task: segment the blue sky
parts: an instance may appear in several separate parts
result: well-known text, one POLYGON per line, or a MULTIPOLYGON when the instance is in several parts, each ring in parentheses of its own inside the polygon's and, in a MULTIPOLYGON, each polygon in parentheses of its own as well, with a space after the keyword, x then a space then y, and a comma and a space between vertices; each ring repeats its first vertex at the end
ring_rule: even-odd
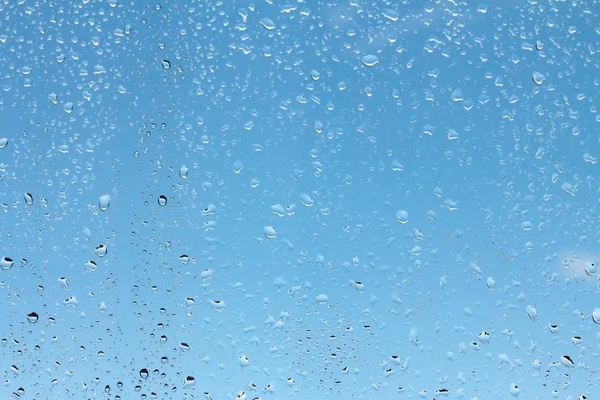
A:
POLYGON ((4 123, 0 139, 0 258, 0 294, 2 398, 70 399, 119 398, 249 399, 340 398, 577 399, 597 393, 600 326, 600 284, 594 268, 598 260, 598 153, 598 10, 584 4, 544 2, 332 2, 125 2, 92 0, 67 3, 9 3, 0 6, 0 114, 4 123))

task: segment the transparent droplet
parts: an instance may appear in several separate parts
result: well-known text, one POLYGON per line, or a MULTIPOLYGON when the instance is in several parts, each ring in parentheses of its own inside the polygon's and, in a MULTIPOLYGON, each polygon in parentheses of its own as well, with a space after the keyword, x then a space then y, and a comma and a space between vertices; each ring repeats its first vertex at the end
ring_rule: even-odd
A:
POLYGON ((103 195, 98 198, 99 207, 101 211, 106 211, 109 209, 111 201, 111 196, 107 194, 103 195))
POLYGON ((249 360, 247 356, 241 355, 238 360, 239 364, 242 368, 246 367, 250 364, 249 360))
POLYGON ((3 149, 8 145, 9 141, 7 138, 0 138, 0 149, 3 149))
POLYGON ((37 322, 39 318, 38 314, 34 312, 32 312, 27 315, 27 319, 29 323, 33 323, 32 324, 37 322))
POLYGON ((209 303, 210 307, 214 310, 219 311, 219 312, 224 310, 226 306, 225 307, 225 302, 221 300, 210 300, 209 303))
POLYGON ((33 203, 33 198, 32 194, 28 193, 25 193, 24 198, 25 201, 27 205, 32 205, 33 203))
POLYGON ((12 259, 8 257, 2 257, 2 258, 0 261, 0 268, 2 268, 4 270, 9 270, 13 267, 14 263, 13 259, 12 259))
POLYGON ((160 195, 158 198, 158 204, 161 206, 165 206, 167 203, 167 197, 163 195, 160 195))
POLYGON ((323 304, 327 303, 328 299, 328 296, 324 294, 320 294, 316 296, 316 300, 319 304, 323 304))
POLYGON ((96 271, 98 266, 97 265, 95 261, 90 260, 85 263, 84 266, 87 270, 91 272, 95 272, 96 271))
POLYGON ((529 305, 526 307, 526 311, 530 319, 535 322, 536 319, 538 314, 537 315, 537 311, 533 306, 529 305))
POLYGON ((544 82, 545 78, 545 76, 539 72, 534 72, 532 75, 532 79, 535 84, 540 85, 544 82))
POLYGON ((182 179, 186 179, 188 178, 188 174, 189 170, 187 166, 186 165, 182 165, 180 168, 179 175, 182 179))
POLYGON ((592 319, 594 323, 599 324, 600 324, 600 308, 597 308, 593 310, 592 315, 592 319))
POLYGON ((540 51, 543 50, 544 45, 542 41, 538 40, 535 45, 536 49, 536 50, 540 51))
POLYGON ((323 131, 323 124, 321 121, 317 120, 314 123, 314 129, 317 134, 321 134, 323 131))
POLYGON ((169 60, 163 59, 165 60, 162 60, 161 64, 163 68, 163 69, 168 70, 171 68, 171 62, 169 60))
POLYGON ((562 364, 569 368, 573 368, 575 365, 573 361, 570 356, 566 355, 562 356, 561 356, 560 360, 562 364))
POLYGON ((64 277, 62 277, 58 279, 59 286, 60 285, 64 290, 68 290, 69 288, 69 284, 66 278, 64 277))
POLYGON ((264 229, 264 233, 265 237, 269 239, 273 239, 276 238, 277 234, 275 230, 272 226, 265 226, 264 229))
POLYGON ((302 204, 307 207, 310 207, 314 205, 314 200, 307 194, 302 193, 300 197, 301 199, 302 204))
POLYGON ((196 382, 195 378, 191 376, 186 376, 184 380, 183 388, 186 389, 188 389, 194 386, 196 382))
POLYGON ((399 210, 396 212, 396 216, 397 220, 400 224, 405 224, 409 221, 408 212, 404 210, 399 210))
POLYGON ((190 346, 186 343, 182 342, 179 347, 182 352, 186 352, 190 350, 190 346))
POLYGON ((108 5, 112 8, 116 8, 118 5, 118 0, 107 0, 108 5))
POLYGON ((216 211, 217 207, 213 204, 209 204, 201 211, 201 215, 204 216, 204 217, 213 215, 216 211))
POLYGON ((185 265, 189 264, 190 260, 190 257, 188 255, 184 254, 179 257, 179 259, 180 263, 184 265, 185 265))
POLYGON ((241 161, 240 160, 236 160, 232 166, 234 173, 238 174, 242 171, 243 167, 243 165, 241 161))
POLYGON ((71 102, 65 102, 63 106, 63 109, 67 114, 71 114, 73 110, 74 106, 75 105, 71 102))
POLYGON ((585 273, 589 276, 593 276, 595 275, 597 270, 596 263, 592 262, 586 262, 585 265, 584 269, 585 273))
POLYGON ((399 14, 397 11, 389 9, 385 9, 382 11, 382 15, 387 19, 393 22, 396 22, 399 18, 399 14))
POLYGON ((320 74, 319 72, 315 70, 311 70, 310 73, 311 79, 315 81, 319 80, 320 78, 320 74))
POLYGON ((377 56, 370 54, 369 55, 365 55, 362 59, 362 63, 366 66, 368 67, 372 67, 378 64, 379 60, 377 56))
POLYGON ((276 28, 276 26, 274 22, 270 19, 265 17, 260 20, 261 25, 267 30, 271 30, 276 28))
POLYGON ((140 378, 147 379, 149 375, 148 369, 144 368, 139 371, 140 378))
POLYGON ((100 244, 95 248, 94 253, 99 257, 104 257, 107 253, 107 246, 103 244, 100 244))

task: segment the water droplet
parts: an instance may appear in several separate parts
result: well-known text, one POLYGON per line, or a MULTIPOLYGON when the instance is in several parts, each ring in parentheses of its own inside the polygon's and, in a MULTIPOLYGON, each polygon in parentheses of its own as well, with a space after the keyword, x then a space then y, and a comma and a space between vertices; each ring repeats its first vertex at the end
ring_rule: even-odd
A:
POLYGON ((240 160, 236 160, 232 166, 234 173, 238 174, 242 171, 243 167, 243 165, 241 161, 240 160))
POLYGON ((260 20, 261 25, 265 28, 263 29, 270 30, 275 29, 276 27, 275 23, 270 19, 265 17, 260 20))
POLYGON ((533 306, 529 305, 526 307, 526 311, 530 319, 535 322, 536 319, 538 314, 537 315, 537 311, 533 306))
POLYGON ((167 203, 167 197, 163 195, 160 195, 158 198, 158 204, 161 206, 165 206, 167 203))
POLYGON ((85 262, 84 266, 87 270, 91 272, 95 272, 96 271, 98 266, 97 267, 97 263, 92 260, 85 262))
POLYGON ((265 226, 264 229, 264 233, 265 237, 269 239, 273 239, 276 238, 277 234, 275 230, 272 226, 265 226))
POLYGON ((324 294, 320 294, 316 296, 316 300, 319 304, 323 304, 327 303, 328 299, 328 296, 324 294))
POLYGON ((585 265, 584 269, 585 273, 589 276, 593 276, 595 275, 597 270, 596 263, 592 262, 586 262, 585 265))
POLYGON ((107 194, 103 195, 98 198, 99 207, 101 211, 107 211, 110 206, 111 200, 111 196, 107 194))
POLYGON ((310 207, 314 205, 314 200, 307 194, 302 193, 300 196, 302 204, 306 206, 306 207, 310 207))
POLYGON ((161 64, 163 68, 163 69, 168 70, 171 68, 171 64, 170 61, 165 59, 166 60, 162 60, 161 64))
POLYGON ((382 15, 387 19, 393 22, 396 22, 399 18, 399 14, 397 11, 389 9, 385 9, 382 11, 382 15))
POLYGON ((116 0, 107 0, 108 5, 112 8, 116 8, 118 5, 118 1, 116 0))
POLYGON ((592 319, 594 323, 599 324, 600 324, 600 308, 597 308, 593 310, 592 315, 592 319))
POLYGON ((315 70, 311 70, 310 72, 311 78, 312 80, 316 81, 320 79, 320 72, 319 72, 315 70))
POLYGON ((538 40, 535 45, 536 49, 536 50, 540 51, 543 50, 544 45, 542 41, 538 40))
POLYGON ((562 364, 569 368, 573 368, 575 365, 573 361, 570 356, 566 355, 562 355, 564 356, 561 356, 560 360, 562 364))
POLYGON ((25 193, 24 198, 26 204, 31 205, 33 204, 33 196, 29 193, 25 193))
POLYGON ((213 215, 216 211, 217 206, 213 204, 209 204, 201 211, 201 215, 204 216, 204 217, 213 215))
POLYGON ((37 322, 39 318, 38 314, 34 312, 27 314, 27 319, 29 323, 33 323, 32 324, 37 322))
POLYGON ((147 379, 149 375, 148 369, 144 368, 139 371, 140 378, 147 379))
POLYGON ((14 263, 13 259, 12 259, 8 257, 2 257, 2 258, 0 261, 0 268, 2 268, 4 270, 9 270, 13 267, 14 263))
POLYGON ((545 78, 545 76, 539 72, 534 72, 532 75, 532 79, 535 84, 540 85, 544 82, 545 78))
POLYGON ((314 129, 317 134, 321 134, 323 131, 323 124, 321 121, 317 120, 314 123, 314 129))
POLYGON ((190 346, 186 343, 182 342, 179 347, 182 352, 188 352, 190 350, 190 346))
POLYGON ((372 67, 378 64, 379 60, 377 56, 370 54, 369 55, 365 55, 362 59, 362 63, 366 66, 368 67, 372 67))
POLYGON ((225 302, 221 300, 211 300, 210 299, 209 304, 212 309, 220 312, 224 310, 226 306, 225 307, 225 302))
POLYGON ((190 376, 186 376, 184 382, 183 387, 184 389, 188 389, 194 386, 196 382, 194 377, 190 376))
POLYGON ((185 265, 189 264, 190 260, 190 257, 188 255, 184 254, 179 257, 179 259, 181 264, 185 265))
POLYGON ((99 257, 104 257, 107 253, 107 246, 103 244, 100 244, 95 248, 94 253, 99 257))
POLYGON ((182 165, 180 168, 179 175, 182 179, 186 179, 188 178, 188 174, 189 170, 187 166, 186 165, 182 165))
POLYGON ((9 141, 7 138, 0 138, 0 149, 3 149, 8 145, 9 141))
POLYGON ((250 364, 249 360, 247 356, 241 355, 243 356, 240 356, 238 361, 240 366, 243 368, 248 366, 250 364))
POLYGON ((59 284, 64 290, 68 290, 69 289, 69 285, 67 279, 64 277, 62 277, 57 280, 59 284))
POLYGON ((404 210, 398 210, 396 213, 396 217, 398 222, 401 224, 406 224, 408 221, 408 212, 404 210))

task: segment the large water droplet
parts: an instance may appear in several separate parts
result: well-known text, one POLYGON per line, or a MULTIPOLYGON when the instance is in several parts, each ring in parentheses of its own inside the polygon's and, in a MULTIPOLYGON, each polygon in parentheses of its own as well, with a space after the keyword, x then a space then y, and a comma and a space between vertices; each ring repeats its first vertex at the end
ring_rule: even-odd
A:
POLYGON ((190 257, 188 255, 184 254, 179 257, 179 259, 181 264, 185 265, 189 264, 190 260, 190 257))
POLYGON ((4 270, 9 270, 13 267, 14 263, 13 259, 12 259, 8 257, 2 257, 2 258, 0 261, 0 268, 2 268, 4 270))
POLYGON ((66 278, 64 277, 62 277, 58 279, 59 286, 60 285, 64 290, 68 290, 69 288, 69 284, 66 278))
POLYGON ((32 323, 32 324, 37 322, 39 318, 38 314, 34 312, 27 314, 27 318, 28 322, 32 323))
POLYGON ((6 147, 8 145, 9 141, 7 138, 0 138, 0 149, 2 149, 6 147))
POLYGON ((163 68, 163 69, 168 70, 171 68, 171 64, 170 61, 165 59, 166 60, 162 60, 161 64, 163 68))
POLYGON ((408 216, 408 212, 404 210, 398 210, 396 213, 396 217, 398 222, 401 224, 405 224, 407 223, 409 218, 408 216))
POLYGON ((272 226, 265 226, 264 229, 264 233, 265 237, 269 239, 273 239, 277 237, 277 234, 275 230, 272 226))
POLYGON ((110 206, 111 200, 111 196, 107 194, 103 195, 98 198, 99 207, 101 211, 107 211, 110 206))
POLYGON ((100 244, 95 248, 94 253, 99 257, 104 257, 107 253, 107 246, 103 244, 100 244))
POLYGON ((328 299, 328 296, 324 294, 320 294, 316 296, 316 300, 319 304, 323 304, 327 303, 328 299))
POLYGON ((368 67, 372 67, 379 63, 379 59, 377 56, 370 54, 369 55, 365 55, 362 59, 362 63, 366 66, 368 67))
POLYGON ((210 307, 214 310, 219 311, 219 312, 224 310, 226 306, 224 301, 220 300, 210 300, 209 303, 210 307))
POLYGON ((196 382, 194 377, 190 376, 186 376, 184 381, 183 388, 186 389, 190 388, 194 386, 196 382))
POLYGON ((147 379, 149 375, 148 369, 144 368, 139 371, 140 378, 147 379))
POLYGON ((242 171, 243 167, 243 165, 241 161, 240 160, 236 160, 233 165, 232 167, 234 172, 237 174, 238 174, 242 171))
POLYGON ((158 204, 161 206, 165 206, 167 203, 167 197, 163 195, 160 195, 158 198, 158 204))
POLYGON ((260 20, 261 25, 267 30, 271 30, 276 28, 276 26, 274 22, 270 19, 265 17, 260 20))
POLYGON ((24 198, 26 204, 31 205, 33 204, 33 198, 32 194, 28 193, 25 193, 24 198))
POLYGON ((535 84, 540 85, 544 82, 545 78, 545 76, 539 72, 534 72, 532 75, 532 79, 535 84))
POLYGON ((180 168, 179 175, 182 179, 186 179, 188 178, 188 174, 189 170, 187 166, 186 165, 182 165, 180 168))
POLYGON ((592 319, 594 323, 599 324, 600 324, 600 308, 597 308, 593 310, 592 315, 592 319))

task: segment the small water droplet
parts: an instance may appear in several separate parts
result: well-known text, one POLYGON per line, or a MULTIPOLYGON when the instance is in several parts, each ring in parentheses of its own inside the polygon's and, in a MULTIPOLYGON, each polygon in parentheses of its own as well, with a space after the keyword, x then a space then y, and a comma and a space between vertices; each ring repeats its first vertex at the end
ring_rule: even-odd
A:
POLYGON ((167 197, 163 195, 160 195, 158 198, 158 204, 161 206, 165 206, 167 203, 167 197))
POLYGON ((368 67, 372 67, 379 63, 379 59, 377 56, 370 54, 369 55, 365 55, 362 59, 362 63, 366 66, 368 67))
POLYGON ((408 221, 408 212, 404 210, 398 210, 396 213, 396 217, 398 222, 401 224, 406 224, 408 221))
POLYGON ((103 244, 100 244, 95 248, 94 253, 99 257, 104 257, 107 253, 107 246, 103 244))
POLYGON ((147 379, 149 375, 148 369, 144 368, 139 371, 140 378, 147 379))
POLYGON ((319 72, 315 70, 311 70, 310 72, 311 78, 312 80, 316 81, 320 79, 320 72, 319 72))
POLYGON ((34 312, 27 314, 27 318, 28 322, 32 323, 32 324, 37 322, 39 318, 38 314, 34 312))
POLYGON ((538 40, 535 45, 536 49, 539 51, 543 50, 544 45, 542 41, 538 40))
POLYGON ((319 304, 323 304, 327 303, 328 299, 328 296, 324 294, 320 294, 316 296, 316 300, 319 304))
POLYGON ((9 270, 13 267, 14 263, 13 259, 12 259, 8 257, 2 257, 2 258, 0 261, 0 268, 2 268, 4 270, 9 270))
POLYGON ((276 26, 274 22, 270 19, 265 17, 260 20, 261 25, 267 30, 271 30, 276 28, 276 26))
POLYGON ((600 324, 600 308, 597 308, 593 310, 592 315, 592 319, 594 323, 599 324, 600 324))
POLYGON ((277 237, 277 234, 273 226, 265 226, 264 229, 264 233, 265 237, 269 239, 273 239, 277 237))
POLYGON ((323 124, 321 121, 317 120, 314 123, 314 129, 317 134, 321 134, 323 131, 323 124))
POLYGON ((95 272, 97 269, 97 263, 92 260, 88 261, 84 264, 84 265, 87 270, 91 272, 95 272))
POLYGON ((545 78, 545 76, 539 72, 534 72, 532 75, 532 79, 535 84, 540 85, 544 82, 545 78))
POLYGON ((189 264, 190 260, 190 257, 188 255, 184 254, 179 257, 179 259, 181 264, 185 265, 189 264))
POLYGON ((166 60, 162 60, 161 64, 163 68, 163 69, 168 70, 171 68, 171 64, 170 61, 165 59, 166 60))
POLYGON ((240 160, 236 160, 232 166, 234 173, 238 174, 242 171, 243 167, 243 165, 241 161, 240 160))
POLYGON ((0 138, 0 149, 2 149, 6 147, 8 145, 9 141, 7 138, 0 138))
POLYGON ((26 204, 31 205, 33 204, 33 196, 29 193, 25 193, 24 198, 26 204))
POLYGON ((64 277, 62 277, 58 279, 58 282, 60 285, 64 290, 68 290, 69 288, 69 284, 66 278, 64 277))
POLYGON ((179 176, 183 179, 187 179, 188 178, 188 174, 189 170, 187 166, 183 165, 182 165, 179 172, 179 176))
POLYGON ((111 196, 107 194, 103 195, 98 198, 99 207, 101 211, 106 211, 109 209, 111 201, 111 196))
POLYGON ((385 9, 382 11, 382 15, 387 19, 393 22, 396 22, 399 18, 399 14, 397 11, 389 9, 385 9))
POLYGON ((186 389, 190 388, 194 386, 196 382, 194 377, 190 376, 186 376, 184 381, 183 388, 186 389))

